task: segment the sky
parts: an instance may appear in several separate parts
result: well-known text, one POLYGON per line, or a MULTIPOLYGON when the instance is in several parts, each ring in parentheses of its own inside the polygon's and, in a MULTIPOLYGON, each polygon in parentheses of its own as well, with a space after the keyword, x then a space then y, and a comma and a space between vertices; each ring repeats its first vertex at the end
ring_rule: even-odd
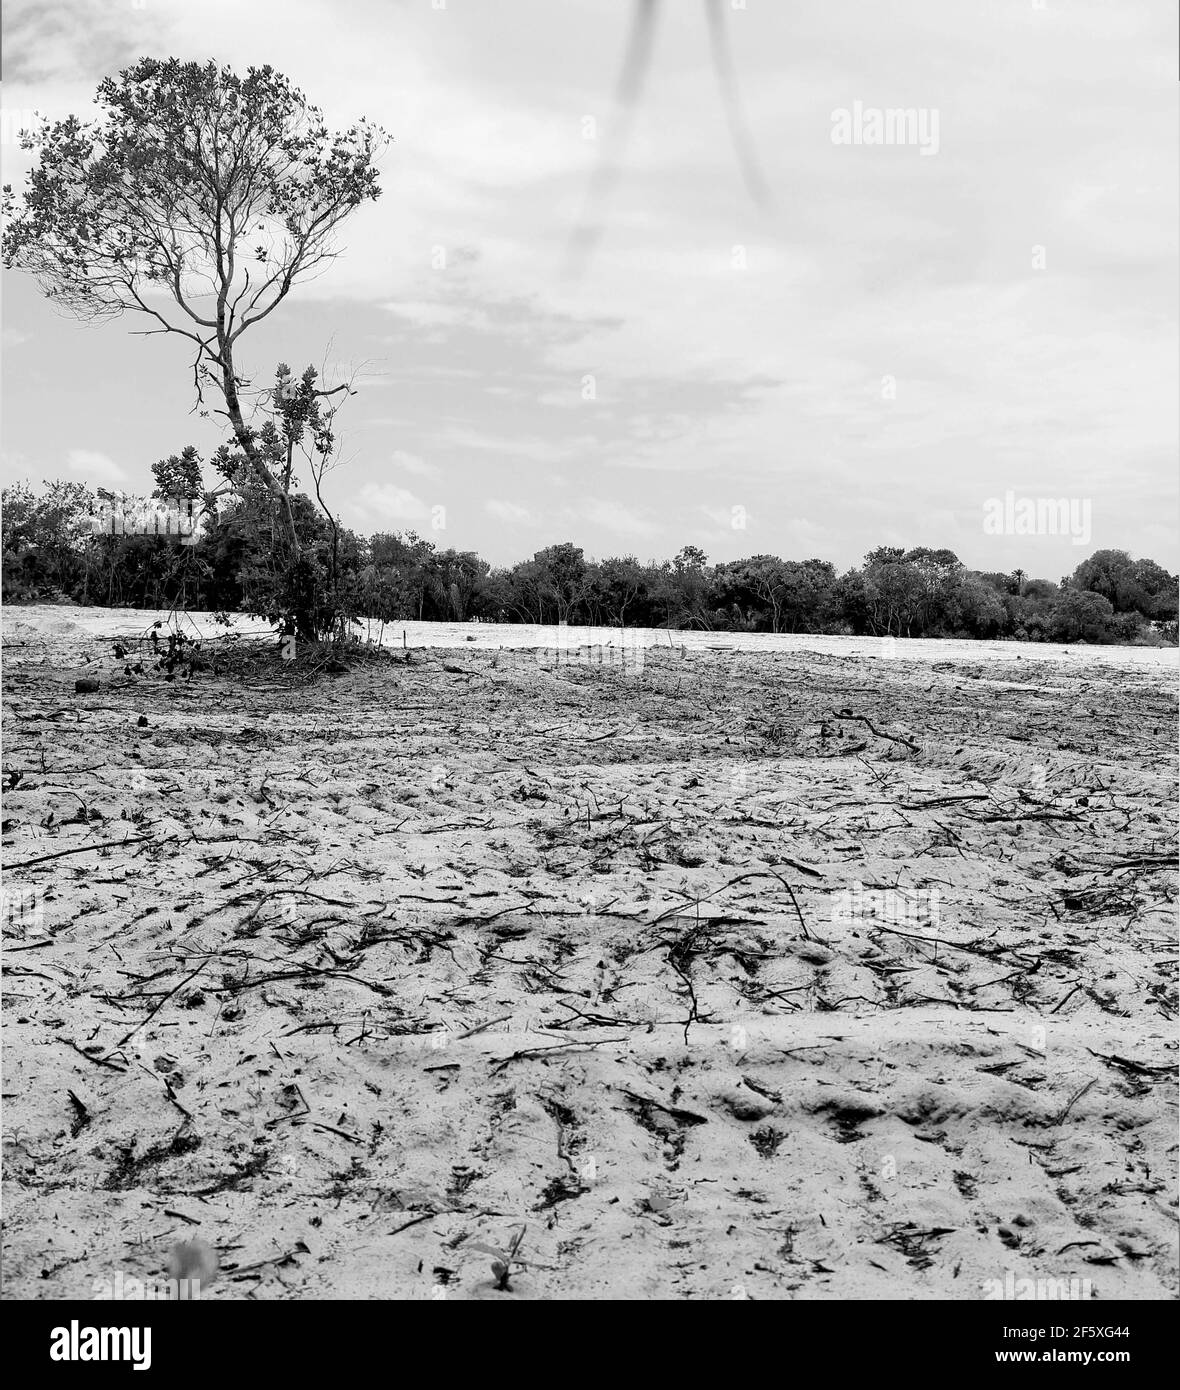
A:
MULTIPOLYGON (((720 0, 748 137, 768 194, 759 202, 743 177, 711 59, 705 0, 665 0, 658 8, 649 71, 625 141, 615 96, 636 0, 11 0, 4 5, 3 180, 20 188, 32 160, 14 141, 27 113, 91 116, 96 83, 145 55, 279 68, 339 127, 365 116, 393 137, 381 160, 382 196, 342 224, 337 260, 240 341, 240 367, 261 383, 280 360, 354 374, 358 391, 338 417, 343 460, 326 485, 331 507, 362 534, 409 529, 503 565, 568 539, 592 555, 665 559, 692 543, 717 562, 767 552, 852 566, 877 544, 948 546, 970 567, 1060 578, 1098 547, 1120 547, 1178 569, 1178 130, 1176 5, 1160 0, 720 0), (985 521, 1007 492, 1019 499, 1068 499, 1087 523, 1072 534, 1020 534, 985 521), (568 249, 602 160, 618 162, 618 180, 594 206, 603 234, 579 274, 570 274, 568 249), (893 143, 873 143, 875 112, 914 110, 893 143)), ((195 412, 186 342, 144 335, 135 315, 94 326, 60 316, 26 274, 3 272, 2 480, 69 478, 139 494, 151 490, 151 463, 192 442, 206 457, 225 436, 195 412)))

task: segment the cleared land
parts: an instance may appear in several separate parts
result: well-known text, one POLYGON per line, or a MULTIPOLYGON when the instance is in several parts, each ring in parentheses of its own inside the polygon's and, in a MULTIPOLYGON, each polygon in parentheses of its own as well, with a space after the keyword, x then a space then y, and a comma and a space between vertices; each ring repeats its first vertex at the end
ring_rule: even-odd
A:
POLYGON ((1171 1297, 1176 1291, 1176 655, 1150 662, 1075 649, 1067 660, 948 659, 652 648, 630 667, 493 649, 494 627, 466 649, 364 661, 337 675, 245 656, 241 643, 191 679, 125 673, 109 639, 143 626, 119 613, 15 609, 4 613, 5 1109, 5 1293, 11 1297, 87 1296, 98 1278, 160 1278, 170 1244, 198 1235, 219 1249, 223 1271, 207 1297, 972 1298, 1013 1277, 1089 1279, 1094 1297, 1171 1297), (528 1223, 519 1257, 538 1262, 495 1291, 486 1252, 528 1223), (77 678, 99 679, 97 694, 74 694, 77 678))

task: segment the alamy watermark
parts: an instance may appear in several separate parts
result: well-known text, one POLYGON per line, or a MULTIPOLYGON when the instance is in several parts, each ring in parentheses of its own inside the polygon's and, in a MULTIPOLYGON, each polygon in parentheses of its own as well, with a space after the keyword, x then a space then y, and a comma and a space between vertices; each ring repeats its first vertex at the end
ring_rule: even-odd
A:
POLYGON ((99 1277, 93 1280, 91 1287, 92 1298, 101 1301, 182 1301, 199 1300, 201 1296, 201 1280, 197 1277, 179 1277, 151 1280, 142 1280, 134 1276, 125 1276, 120 1269, 111 1277, 99 1277))
POLYGON ((538 664, 545 669, 569 666, 591 666, 614 668, 625 674, 636 675, 643 670, 645 659, 645 647, 641 637, 627 629, 621 629, 607 642, 589 643, 582 641, 564 625, 559 625, 554 631, 554 641, 536 651, 538 664))
POLYGON ((99 1327, 81 1324, 76 1318, 69 1325, 52 1328, 49 1355, 51 1362, 103 1361, 129 1361, 135 1371, 150 1369, 152 1363, 151 1342, 153 1330, 149 1327, 99 1327))
POLYGON ((1008 1270, 1003 1277, 983 1281, 983 1299, 991 1301, 1084 1301, 1092 1298, 1092 1282, 1089 1278, 1073 1277, 1064 1278, 1058 1277, 1017 1278, 1012 1270, 1008 1270))
POLYGON ((1010 488, 1002 497, 985 500, 983 530, 986 535, 1046 536, 1069 536, 1074 545, 1089 545, 1091 538, 1091 498, 1074 498, 1018 497, 1010 488))
POLYGON ((199 499, 171 497, 136 500, 115 497, 103 500, 90 517, 91 531, 96 535, 148 535, 177 538, 184 545, 194 545, 199 538, 200 522, 204 514, 203 504, 199 499))
POLYGON ((44 900, 42 891, 35 886, 6 883, 0 889, 0 923, 6 933, 18 933, 24 931, 41 932, 44 927, 44 900))
POLYGON ((923 889, 901 886, 881 889, 867 888, 858 880, 852 886, 833 895, 830 923, 832 928, 849 930, 857 926, 889 926, 900 930, 921 928, 926 931, 938 927, 940 892, 939 888, 923 889))
POLYGON ((0 144, 7 146, 19 146, 22 132, 33 132, 39 125, 41 118, 36 110, 4 107, 0 109, 0 144))
POLYGON ((836 108, 831 113, 831 143, 835 145, 900 145, 917 147, 922 157, 938 154, 939 148, 939 112, 937 108, 887 108, 867 107, 857 99, 851 108, 836 108))

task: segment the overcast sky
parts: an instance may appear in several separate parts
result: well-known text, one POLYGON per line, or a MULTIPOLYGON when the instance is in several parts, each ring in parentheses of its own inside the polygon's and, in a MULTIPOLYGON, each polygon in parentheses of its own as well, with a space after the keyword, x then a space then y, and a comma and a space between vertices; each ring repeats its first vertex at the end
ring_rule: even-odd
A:
MULTIPOLYGON (((4 5, 4 180, 19 185, 29 159, 10 140, 20 111, 88 115, 97 81, 145 55, 278 67, 340 126, 366 115, 395 138, 382 162, 383 196, 344 224, 339 261, 241 341, 241 368, 264 379, 278 361, 364 365, 359 392, 339 418, 348 464, 333 476, 330 500, 346 522, 364 532, 409 528, 503 564, 568 538, 595 555, 669 556, 690 541, 717 561, 765 551, 852 565, 874 544, 951 546, 969 566, 1060 577, 1098 546, 1119 546, 1177 568, 1177 24, 1174 0, 800 0, 724 0, 723 11, 746 117, 772 202, 759 208, 743 182, 711 63, 704 0, 666 0, 620 178, 602 206, 607 231, 580 279, 563 275, 564 251, 596 162, 619 125, 612 100, 635 0, 232 0, 10 0, 4 5), (987 535, 984 504, 1011 489, 1019 496, 1090 500, 1093 532, 1082 547, 1068 537, 987 535), (834 114, 910 107, 926 112, 926 145, 834 144, 834 114)), ((194 442, 206 456, 221 439, 192 409, 190 358, 184 341, 132 336, 133 317, 91 328, 56 315, 24 274, 3 275, 3 479, 62 477, 147 492, 152 461, 194 442)))

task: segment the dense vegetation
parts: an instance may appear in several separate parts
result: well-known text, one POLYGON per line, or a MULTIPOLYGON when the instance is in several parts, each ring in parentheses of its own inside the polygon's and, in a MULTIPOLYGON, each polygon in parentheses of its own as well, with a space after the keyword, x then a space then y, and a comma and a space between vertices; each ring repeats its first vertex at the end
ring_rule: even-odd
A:
MULTIPOLYGON (((291 507, 301 546, 294 565, 286 551, 282 500, 239 476, 235 490, 216 496, 204 489, 201 460, 192 447, 155 465, 155 498, 202 497, 189 537, 143 533, 145 504, 71 482, 48 483, 38 492, 20 484, 3 491, 3 594, 7 602, 37 601, 254 613, 288 624, 294 607, 313 613, 318 632, 344 634, 353 619, 479 620, 765 631, 1133 643, 1177 641, 1178 580, 1156 563, 1118 550, 1099 550, 1060 581, 968 570, 949 550, 877 548, 843 575, 823 559, 789 560, 767 554, 711 565, 702 550, 687 545, 670 561, 643 563, 631 555, 592 560, 570 542, 551 545, 511 567, 495 569, 473 552, 441 548, 411 532, 360 537, 305 494, 292 492, 291 507)), ((212 460, 222 476, 233 476, 240 463, 225 449, 212 460)))

